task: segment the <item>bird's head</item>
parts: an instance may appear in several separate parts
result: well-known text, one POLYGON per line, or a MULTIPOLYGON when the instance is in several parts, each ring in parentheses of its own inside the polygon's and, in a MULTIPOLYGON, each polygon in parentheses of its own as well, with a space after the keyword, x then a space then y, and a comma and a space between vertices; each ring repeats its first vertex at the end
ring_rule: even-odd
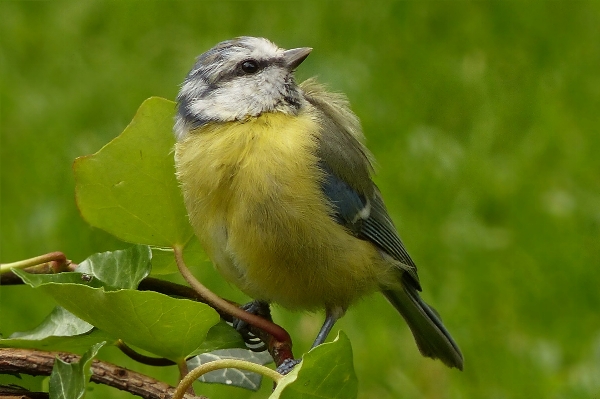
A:
POLYGON ((296 114, 303 105, 303 98, 294 80, 293 73, 296 67, 308 56, 312 49, 307 47, 288 50, 281 49, 267 39, 251 37, 240 37, 222 42, 198 57, 195 64, 183 83, 177 98, 178 104, 175 128, 175 135, 179 141, 191 130, 211 122, 229 122, 254 117, 266 112, 282 112, 288 114, 296 114))

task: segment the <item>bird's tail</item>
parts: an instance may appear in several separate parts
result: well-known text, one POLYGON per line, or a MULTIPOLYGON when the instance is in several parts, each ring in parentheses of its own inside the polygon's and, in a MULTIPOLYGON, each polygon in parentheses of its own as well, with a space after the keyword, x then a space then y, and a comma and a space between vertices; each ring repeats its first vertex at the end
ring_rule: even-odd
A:
POLYGON ((418 347, 423 356, 440 359, 445 364, 450 367, 455 367, 461 370, 463 369, 463 357, 461 352, 449 333, 444 326, 437 312, 423 301, 415 288, 409 283, 403 283, 402 288, 391 290, 383 290, 383 294, 400 313, 406 321, 412 332, 418 347))

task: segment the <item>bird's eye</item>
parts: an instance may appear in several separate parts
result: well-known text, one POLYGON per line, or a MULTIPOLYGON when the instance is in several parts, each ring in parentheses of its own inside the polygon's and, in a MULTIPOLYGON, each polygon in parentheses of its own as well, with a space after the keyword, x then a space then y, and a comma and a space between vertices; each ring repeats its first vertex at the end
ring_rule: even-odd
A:
POLYGON ((257 61, 253 60, 247 60, 243 62, 242 61, 241 67, 242 71, 248 74, 253 74, 257 72, 259 68, 258 63, 257 61))

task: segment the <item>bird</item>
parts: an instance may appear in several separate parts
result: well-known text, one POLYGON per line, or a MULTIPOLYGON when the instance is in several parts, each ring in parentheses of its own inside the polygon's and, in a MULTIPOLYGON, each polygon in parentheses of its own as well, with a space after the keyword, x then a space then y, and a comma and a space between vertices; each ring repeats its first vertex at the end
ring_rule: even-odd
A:
POLYGON ((206 253, 222 276, 253 299, 254 309, 276 304, 290 310, 325 311, 325 320, 312 346, 323 343, 336 322, 357 299, 380 291, 407 322, 422 355, 440 360, 449 367, 463 369, 463 355, 436 311, 420 297, 421 285, 415 264, 407 252, 384 203, 381 192, 372 180, 374 158, 367 148, 360 123, 343 94, 331 92, 313 78, 297 84, 294 72, 313 50, 309 47, 282 49, 266 38, 243 36, 221 42, 199 56, 181 85, 178 93, 174 126, 176 172, 191 225, 206 253))

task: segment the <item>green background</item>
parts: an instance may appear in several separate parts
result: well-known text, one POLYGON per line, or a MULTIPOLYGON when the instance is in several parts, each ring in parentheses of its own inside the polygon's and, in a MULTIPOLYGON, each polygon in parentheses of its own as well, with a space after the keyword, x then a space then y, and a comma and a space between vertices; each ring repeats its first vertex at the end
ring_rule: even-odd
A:
MULTIPOLYGON (((5 263, 60 249, 77 263, 95 252, 127 246, 83 223, 75 206, 72 162, 76 157, 95 152, 124 129, 143 100, 153 95, 173 99, 195 56, 222 40, 241 35, 266 36, 284 48, 310 46, 315 50, 298 70, 298 81, 315 75, 334 90, 346 93, 363 124, 369 146, 378 160, 377 182, 408 249, 419 268, 425 299, 437 309, 465 354, 465 369, 462 373, 420 356, 403 321, 378 294, 365 299, 350 310, 334 330, 343 329, 352 342, 361 398, 592 398, 600 392, 600 280, 597 269, 600 262, 600 7, 597 3, 575 2, 149 2, 8 2, 0 2, 1 260, 5 263)), ((54 305, 47 297, 35 297, 27 287, 1 287, 0 331, 5 335, 35 327, 54 305)), ((308 350, 323 316, 275 310, 275 318, 291 332, 297 355, 308 350)), ((175 383, 177 371, 138 367, 111 348, 102 350, 99 356, 175 383)), ((243 302, 243 296, 213 273, 205 270, 205 283, 221 294, 243 302)), ((243 390, 210 386, 196 390, 211 397, 253 397, 243 390)), ((94 385, 91 397, 129 397, 94 385)), ((255 397, 267 397, 271 384, 265 385, 255 397)))

